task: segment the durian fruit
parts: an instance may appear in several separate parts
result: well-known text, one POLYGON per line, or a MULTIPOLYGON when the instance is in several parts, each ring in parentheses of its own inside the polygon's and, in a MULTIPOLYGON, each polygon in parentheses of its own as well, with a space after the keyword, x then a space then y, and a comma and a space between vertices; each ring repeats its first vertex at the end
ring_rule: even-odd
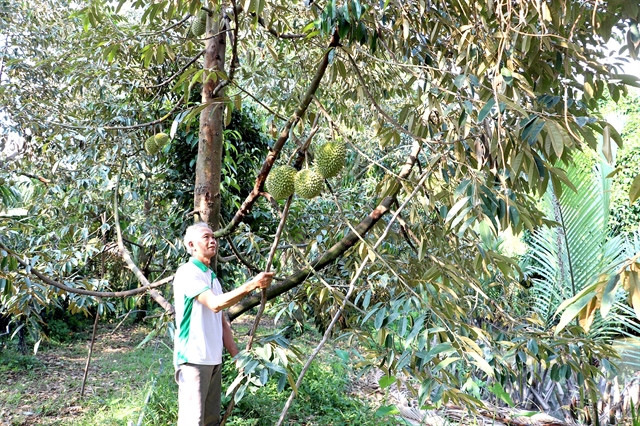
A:
POLYGON ((169 136, 165 133, 162 133, 162 132, 155 135, 154 138, 155 143, 159 149, 160 149, 166 145, 169 140, 169 136))
POLYGON ((326 179, 336 176, 345 165, 346 153, 346 145, 344 141, 340 140, 336 140, 325 143, 316 150, 315 157, 315 169, 320 175, 326 179))
POLYGON ((294 180, 295 193, 303 198, 310 199, 319 195, 324 190, 324 181, 322 176, 312 169, 304 169, 296 173, 294 180))
POLYGON ((148 154, 153 155, 157 154, 160 149, 160 148, 156 143, 155 138, 156 137, 152 136, 145 141, 144 146, 145 150, 148 154))
POLYGON ((190 30, 193 35, 197 37, 201 36, 205 33, 206 29, 206 24, 207 12, 201 9, 193 20, 191 24, 190 30))
POLYGON ((265 187, 268 193, 269 193, 277 200, 282 199, 286 199, 294 193, 294 177, 296 174, 296 169, 290 166, 284 165, 275 167, 271 170, 265 182, 265 187))

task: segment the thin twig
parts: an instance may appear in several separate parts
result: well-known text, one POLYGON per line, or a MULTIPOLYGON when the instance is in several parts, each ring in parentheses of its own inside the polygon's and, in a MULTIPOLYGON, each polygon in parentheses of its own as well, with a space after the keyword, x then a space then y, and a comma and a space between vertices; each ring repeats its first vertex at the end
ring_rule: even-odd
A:
POLYGON ((432 139, 421 137, 406 129, 395 119, 388 114, 378 103, 368 89, 368 85, 365 81, 359 68, 353 56, 345 50, 343 50, 349 59, 357 77, 365 94, 375 108, 385 119, 389 123, 399 132, 404 134, 412 138, 420 141, 430 146, 435 143, 446 144, 451 144, 448 142, 442 142, 432 139))
MULTIPOLYGON (((266 29, 269 33, 277 38, 292 40, 293 39, 299 39, 304 38, 308 35, 304 33, 279 33, 272 27, 267 26, 263 18, 259 16, 257 20, 262 27, 266 29)), ((250 15, 255 17, 255 13, 251 13, 250 15)))
POLYGON ((293 160, 294 156, 298 155, 300 166, 302 163, 302 161, 306 156, 307 151, 315 135, 319 129, 317 124, 320 116, 316 115, 309 134, 306 140, 295 150, 291 155, 286 164, 291 164, 292 160, 293 160))
MULTIPOLYGON (((119 328, 129 316, 129 315, 135 311, 141 311, 139 310, 135 310, 131 309, 125 314, 123 318, 111 332, 111 333, 109 334, 114 335, 119 328)), ((139 296, 138 299, 139 300, 141 296, 139 296)), ((136 300, 136 304, 137 306, 137 302, 136 300)))
POLYGON ((233 81, 230 83, 235 86, 241 91, 251 98, 256 102, 261 105, 261 106, 275 117, 281 120, 286 120, 286 117, 285 117, 281 115, 277 112, 273 110, 259 99, 251 93, 237 84, 237 83, 233 81))
POLYGON ((80 396, 82 397, 84 396, 85 386, 88 374, 89 367, 91 358, 96 335, 98 319, 99 319, 98 309, 96 309, 96 312, 93 326, 92 337, 86 363, 85 366, 83 378, 81 387, 80 396))
MULTIPOLYGON (((259 268, 258 268, 250 263, 242 256, 237 248, 233 242, 231 237, 229 235, 226 239, 230 246, 232 253, 233 251, 233 256, 229 257, 237 259, 248 268, 251 273, 259 272, 259 268)), ((222 261, 225 260, 221 258, 218 260, 222 261)))
MULTIPOLYGON (((361 263, 350 283, 349 288, 341 305, 334 315, 321 340, 307 360, 300 373, 296 381, 295 387, 292 391, 275 426, 281 426, 289 409, 307 371, 312 363, 326 343, 330 336, 335 325, 342 314, 346 306, 349 299, 355 288, 355 284, 364 270, 365 266, 369 263, 371 257, 367 256, 361 263)), ((386 228, 373 247, 373 250, 376 250, 384 240, 390 228, 398 216, 396 213, 388 223, 386 228)))
POLYGON ((156 120, 148 122, 127 126, 80 126, 70 125, 65 123, 55 122, 52 121, 47 123, 57 126, 70 129, 79 130, 89 130, 95 128, 100 128, 104 130, 129 130, 136 129, 153 126, 163 122, 169 118, 178 108, 183 102, 181 98, 168 113, 156 120))

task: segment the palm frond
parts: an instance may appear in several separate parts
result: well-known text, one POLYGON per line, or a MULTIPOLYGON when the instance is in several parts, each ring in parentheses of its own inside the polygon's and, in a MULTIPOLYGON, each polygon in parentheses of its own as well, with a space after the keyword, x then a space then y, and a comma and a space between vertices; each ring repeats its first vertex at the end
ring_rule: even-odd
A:
MULTIPOLYGON (((550 324, 554 321, 554 313, 563 301, 576 295, 579 291, 601 279, 602 275, 611 275, 628 256, 629 249, 626 239, 621 237, 607 238, 607 225, 609 214, 609 199, 610 185, 605 173, 608 173, 607 165, 602 163, 593 167, 593 160, 585 155, 578 155, 573 163, 565 169, 567 176, 575 186, 575 191, 565 188, 560 195, 551 192, 546 195, 543 201, 547 217, 560 225, 552 228, 546 227, 537 229, 532 235, 527 265, 522 266, 534 285, 531 290, 532 300, 532 308, 550 324)), ((626 321, 619 321, 626 318, 623 310, 617 309, 605 319, 597 315, 592 326, 592 337, 609 338, 620 333, 620 329, 628 326, 626 321)), ((633 241, 640 246, 640 237, 633 241)))

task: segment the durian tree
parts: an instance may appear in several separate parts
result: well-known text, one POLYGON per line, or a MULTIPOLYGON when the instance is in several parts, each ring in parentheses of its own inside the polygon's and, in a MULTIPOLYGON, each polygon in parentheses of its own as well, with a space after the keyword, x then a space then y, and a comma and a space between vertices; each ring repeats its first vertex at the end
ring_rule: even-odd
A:
MULTIPOLYGON (((290 188, 264 186, 277 170, 296 169, 290 214, 275 262, 280 279, 267 291, 269 300, 286 300, 285 314, 306 315, 328 329, 342 316, 342 327, 373 349, 361 358, 383 369, 389 377, 400 371, 410 377, 420 403, 451 401, 472 405, 479 402, 467 385, 473 378, 512 387, 522 357, 539 366, 556 356, 585 378, 587 392, 596 392, 595 374, 583 360, 610 357, 610 347, 584 339, 579 328, 566 328, 559 337, 539 325, 523 306, 519 310, 494 294, 510 295, 521 276, 515 262, 483 244, 476 225, 487 221, 496 232, 509 228, 517 233, 544 223, 536 202, 547 190, 561 191, 572 186, 563 169, 577 150, 601 150, 607 157, 623 140, 598 112, 598 101, 608 93, 617 101, 638 78, 622 73, 622 65, 638 52, 640 7, 629 1, 363 1, 292 2, 259 0, 235 1, 30 2, 2 1, 0 92, 1 151, 0 276, 3 309, 16 315, 30 311, 29 320, 38 325, 37 307, 64 302, 72 311, 80 313, 96 302, 104 310, 130 307, 118 297, 139 297, 148 293, 169 312, 169 275, 185 256, 179 244, 183 229, 194 219, 207 221, 226 242, 221 259, 239 259, 248 276, 263 266, 273 227, 252 228, 252 219, 270 217, 274 225, 290 188), (273 140, 235 212, 220 212, 222 194, 235 180, 226 155, 233 147, 224 134, 234 110, 253 106, 273 140), (170 193, 173 146, 197 139, 198 153, 193 160, 193 210, 183 212, 170 193), (133 272, 117 288, 104 275, 107 247, 117 241, 115 253, 133 272), (346 164, 337 175, 324 150, 345 150, 346 164), (609 52, 606 43, 614 37, 625 42, 622 52, 609 52), (305 197, 295 195, 295 177, 303 184, 305 197), (160 148, 155 137, 164 133, 172 140, 160 148), (577 353, 566 349, 576 340, 582 345, 577 353), (545 351, 533 350, 527 343, 534 340, 545 351)), ((260 303, 257 295, 228 310, 233 319, 260 303)))

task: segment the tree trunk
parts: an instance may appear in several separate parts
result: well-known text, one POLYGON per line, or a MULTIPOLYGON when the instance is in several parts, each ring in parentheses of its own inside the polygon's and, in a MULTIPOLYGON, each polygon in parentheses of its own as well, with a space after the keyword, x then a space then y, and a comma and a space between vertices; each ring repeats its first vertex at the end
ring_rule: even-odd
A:
MULTIPOLYGON (((216 231, 219 227, 219 223, 221 200, 220 189, 224 118, 224 103, 214 101, 214 89, 219 78, 208 78, 207 77, 202 89, 202 100, 207 106, 200 114, 199 140, 194 193, 194 208, 200 220, 206 222, 216 231)), ((210 15, 207 19, 206 43, 204 61, 205 75, 209 75, 217 70, 224 71, 226 41, 225 22, 218 17, 210 15)), ((224 94, 221 92, 215 97, 219 98, 224 94)))

